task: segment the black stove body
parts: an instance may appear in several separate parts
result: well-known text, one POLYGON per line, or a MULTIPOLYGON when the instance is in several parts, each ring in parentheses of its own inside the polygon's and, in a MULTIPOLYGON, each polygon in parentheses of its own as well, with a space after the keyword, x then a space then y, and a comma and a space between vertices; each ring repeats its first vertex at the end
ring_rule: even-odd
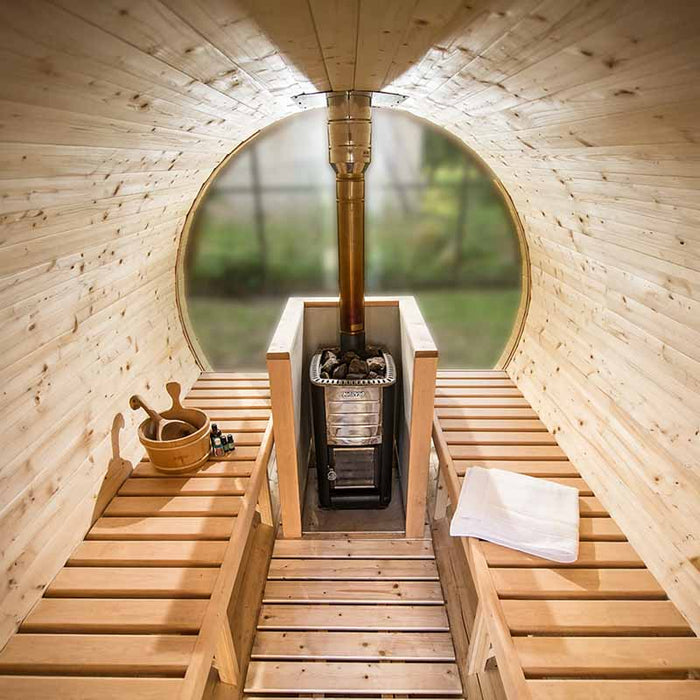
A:
POLYGON ((395 413, 396 371, 394 361, 390 354, 382 352, 386 365, 385 378, 354 380, 325 379, 320 376, 321 352, 314 355, 310 368, 311 390, 316 463, 320 506, 326 508, 384 508, 391 501, 395 413))

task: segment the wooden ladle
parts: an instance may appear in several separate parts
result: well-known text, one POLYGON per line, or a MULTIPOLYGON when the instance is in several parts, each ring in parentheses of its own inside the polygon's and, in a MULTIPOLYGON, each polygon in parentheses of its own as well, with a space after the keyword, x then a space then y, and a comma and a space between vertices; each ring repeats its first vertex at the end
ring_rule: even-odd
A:
POLYGON ((146 411, 152 422, 153 434, 156 440, 162 441, 178 439, 189 435, 193 433, 197 430, 194 426, 185 421, 177 419, 166 419, 148 405, 146 403, 140 395, 134 395, 129 399, 129 404, 133 411, 141 408, 146 411))

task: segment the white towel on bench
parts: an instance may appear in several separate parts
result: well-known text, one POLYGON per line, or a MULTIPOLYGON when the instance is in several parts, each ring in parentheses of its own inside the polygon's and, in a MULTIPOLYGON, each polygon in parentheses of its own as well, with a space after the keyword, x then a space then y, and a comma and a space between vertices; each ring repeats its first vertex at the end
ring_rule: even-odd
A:
POLYGON ((530 554, 563 563, 574 563, 578 556, 579 528, 578 489, 549 481, 498 469, 487 469, 479 467, 470 467, 466 473, 456 510, 450 525, 450 535, 455 536, 475 537, 530 554))

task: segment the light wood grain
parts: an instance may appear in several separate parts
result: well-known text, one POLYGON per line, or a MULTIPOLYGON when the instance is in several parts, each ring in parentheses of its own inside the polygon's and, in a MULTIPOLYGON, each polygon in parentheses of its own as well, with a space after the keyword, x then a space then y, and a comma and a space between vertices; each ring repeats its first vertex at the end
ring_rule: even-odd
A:
POLYGON ((390 692, 394 694, 416 693, 421 694, 438 693, 448 695, 460 695, 462 690, 456 665, 440 663, 416 663, 406 664, 330 662, 322 664, 286 661, 270 664, 253 661, 250 666, 245 688, 246 693, 253 693, 263 689, 269 692, 326 692, 365 693, 390 692))
POLYGON ((263 606, 258 625, 259 629, 294 629, 311 630, 318 629, 356 631, 447 631, 449 628, 444 609, 439 606, 408 605, 404 606, 388 605, 340 605, 314 606, 290 604, 269 604, 263 606))
POLYGON ((259 631, 251 654, 254 659, 342 660, 360 660, 426 661, 445 662, 454 660, 454 653, 449 633, 350 632, 326 632, 322 631, 286 632, 259 631))
POLYGON ((194 638, 186 635, 108 635, 18 634, 13 637, 0 654, 0 673, 29 674, 71 673, 77 670, 85 674, 115 675, 130 674, 184 675, 194 646, 194 638))

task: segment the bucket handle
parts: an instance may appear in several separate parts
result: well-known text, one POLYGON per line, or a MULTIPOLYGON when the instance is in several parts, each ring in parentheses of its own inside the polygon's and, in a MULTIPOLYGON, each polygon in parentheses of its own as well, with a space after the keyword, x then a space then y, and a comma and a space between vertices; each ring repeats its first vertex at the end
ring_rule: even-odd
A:
POLYGON ((183 411, 184 409, 180 401, 181 387, 180 383, 176 382, 168 382, 166 385, 166 390, 170 396, 172 400, 172 404, 171 411, 183 411))

